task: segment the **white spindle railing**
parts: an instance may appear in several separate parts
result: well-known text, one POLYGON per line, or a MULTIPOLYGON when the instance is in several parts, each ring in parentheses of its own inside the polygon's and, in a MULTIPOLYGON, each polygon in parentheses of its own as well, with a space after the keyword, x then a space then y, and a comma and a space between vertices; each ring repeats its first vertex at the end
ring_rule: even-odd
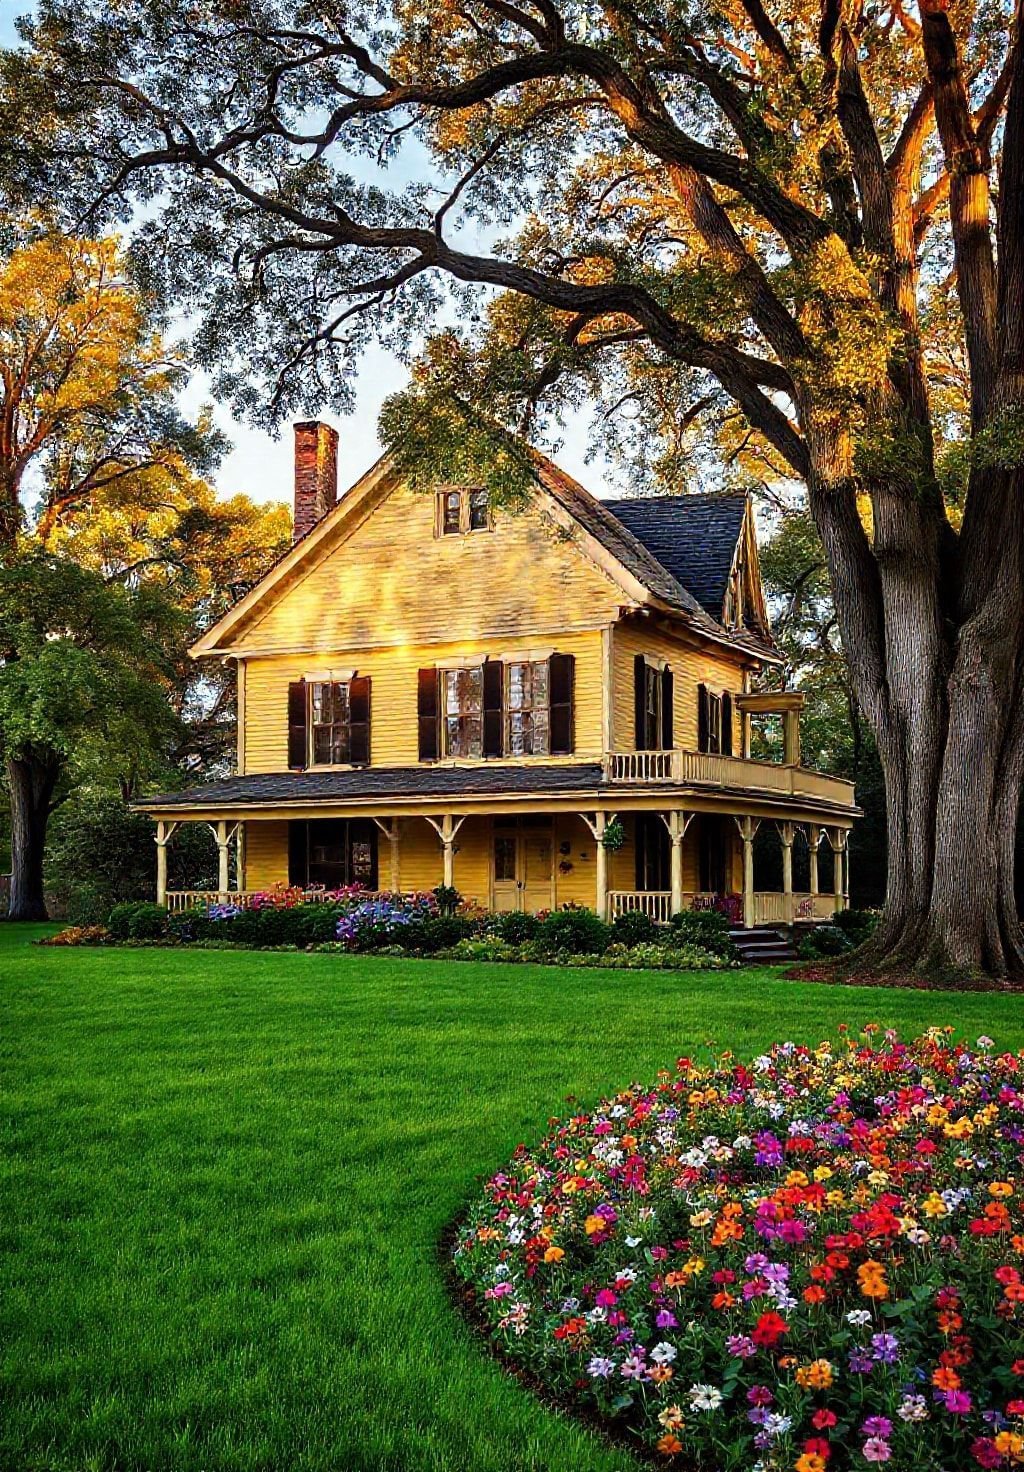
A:
MULTIPOLYGON (((257 890, 238 890, 216 891, 202 890, 180 891, 168 891, 166 895, 166 905, 169 912, 173 913, 210 904, 229 904, 248 909, 256 896, 268 894, 267 889, 257 890)), ((307 903, 319 903, 333 898, 332 892, 321 889, 302 890, 302 902, 307 903)))
POLYGON ((610 891, 609 896, 611 914, 613 919, 621 915, 634 912, 641 912, 657 923, 667 923, 672 913, 670 892, 646 891, 610 891))
POLYGON ((614 752, 606 754, 606 768, 610 782, 633 783, 670 782, 769 792, 795 797, 822 798, 851 808, 854 804, 854 785, 850 782, 805 768, 720 754, 679 750, 660 751, 614 752))

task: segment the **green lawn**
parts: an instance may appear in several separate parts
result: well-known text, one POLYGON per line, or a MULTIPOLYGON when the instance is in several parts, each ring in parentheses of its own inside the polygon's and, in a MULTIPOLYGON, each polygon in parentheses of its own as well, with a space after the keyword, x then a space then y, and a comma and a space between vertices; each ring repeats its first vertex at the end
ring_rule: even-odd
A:
POLYGON ((5 1469, 259 1469, 352 1472, 356 1469, 543 1469, 547 1472, 626 1472, 631 1460, 541 1407, 482 1354, 448 1304, 434 1256, 439 1233, 488 1173, 574 1094, 586 1100, 659 1068, 709 1038, 747 1053, 779 1035, 815 1042, 842 1021, 877 1020, 910 1029, 946 1021, 1014 1047, 1024 1045, 1024 1021, 1016 998, 837 989, 782 982, 766 972, 689 977, 262 953, 39 950, 28 943, 40 930, 0 925, 0 1074, 3 1177, 0 1192, 0 1465, 5 1469))

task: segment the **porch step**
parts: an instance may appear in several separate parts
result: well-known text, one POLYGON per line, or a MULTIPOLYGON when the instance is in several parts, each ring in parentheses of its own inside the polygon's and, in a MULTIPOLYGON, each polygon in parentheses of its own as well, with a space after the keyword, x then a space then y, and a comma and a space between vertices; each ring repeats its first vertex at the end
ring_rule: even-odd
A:
POLYGON ((768 926, 759 926, 748 930, 741 927, 730 927, 730 935, 736 947, 740 960, 751 965, 791 961, 797 959, 797 953, 789 934, 784 930, 768 926))

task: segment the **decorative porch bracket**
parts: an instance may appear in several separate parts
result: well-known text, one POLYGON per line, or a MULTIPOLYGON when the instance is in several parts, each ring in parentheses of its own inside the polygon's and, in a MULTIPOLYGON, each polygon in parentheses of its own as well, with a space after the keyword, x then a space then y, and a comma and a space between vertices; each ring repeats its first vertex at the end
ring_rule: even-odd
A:
POLYGON ((425 814, 426 821, 435 829, 441 842, 443 850, 443 884, 450 888, 454 888, 454 841, 467 815, 457 817, 451 814, 444 814, 439 821, 425 814))
POLYGON ((743 842, 743 925, 745 929, 752 929, 755 923, 754 910, 754 866, 753 843, 760 826, 760 820, 747 816, 733 816, 743 842))
POLYGON ((157 847, 157 868, 156 903, 162 906, 166 904, 167 886, 167 846, 174 834, 180 826, 180 822, 172 821, 158 820, 154 836, 157 847))
POLYGON ((670 882, 671 894, 670 909, 673 916, 679 913, 683 907, 683 872, 682 859, 683 841, 690 825, 697 813, 680 810, 672 810, 667 814, 663 813, 659 814, 668 832, 670 841, 670 882))

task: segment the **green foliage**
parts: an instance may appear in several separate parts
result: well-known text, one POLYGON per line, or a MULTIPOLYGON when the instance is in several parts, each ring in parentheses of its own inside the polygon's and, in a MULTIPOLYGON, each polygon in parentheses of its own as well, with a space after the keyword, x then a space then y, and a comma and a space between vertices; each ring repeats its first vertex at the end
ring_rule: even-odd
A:
POLYGON ((880 917, 878 911, 851 908, 836 912, 833 917, 832 924, 851 940, 857 946, 869 939, 877 927, 880 917))
POLYGON ((651 917, 641 911, 637 910, 620 914, 613 920, 611 930, 612 943, 619 943, 626 946, 632 946, 656 941, 660 930, 651 917))
POLYGON ((512 945, 519 945, 537 938, 541 923, 536 916, 527 912, 509 911, 495 914, 491 919, 490 928, 504 941, 512 945))
POLYGON ((611 928, 592 911, 585 908, 573 908, 550 912, 541 923, 538 935, 538 943, 547 953, 586 954, 600 954, 606 950, 611 937, 611 928))
POLYGON ((111 936, 119 940, 152 940, 162 938, 167 932, 168 913, 165 907, 146 901, 119 903, 111 910, 107 924, 111 936))
MULTIPOLYGON (((428 955, 454 947, 461 941, 477 936, 479 924, 473 917, 441 913, 436 916, 426 918, 414 925, 408 926, 401 934, 399 938, 405 949, 418 954, 428 955)), ((393 942, 396 938, 392 935, 387 938, 393 942)))
POLYGON ((670 923, 675 943, 695 945, 726 959, 733 959, 737 953, 729 932, 729 922, 726 916, 717 910, 685 910, 673 915, 670 923))
POLYGON ((435 900, 439 914, 443 916, 450 916, 454 915, 462 900, 462 896, 454 886, 439 884, 431 892, 435 900))
POLYGON ((621 818, 615 817, 607 823, 600 840, 604 848, 610 852, 618 851, 623 847, 626 841, 626 833, 621 818))
POLYGON ((797 947, 800 958, 809 960, 835 957, 845 954, 853 949, 854 943, 842 929, 830 924, 816 926, 801 939, 797 947))

